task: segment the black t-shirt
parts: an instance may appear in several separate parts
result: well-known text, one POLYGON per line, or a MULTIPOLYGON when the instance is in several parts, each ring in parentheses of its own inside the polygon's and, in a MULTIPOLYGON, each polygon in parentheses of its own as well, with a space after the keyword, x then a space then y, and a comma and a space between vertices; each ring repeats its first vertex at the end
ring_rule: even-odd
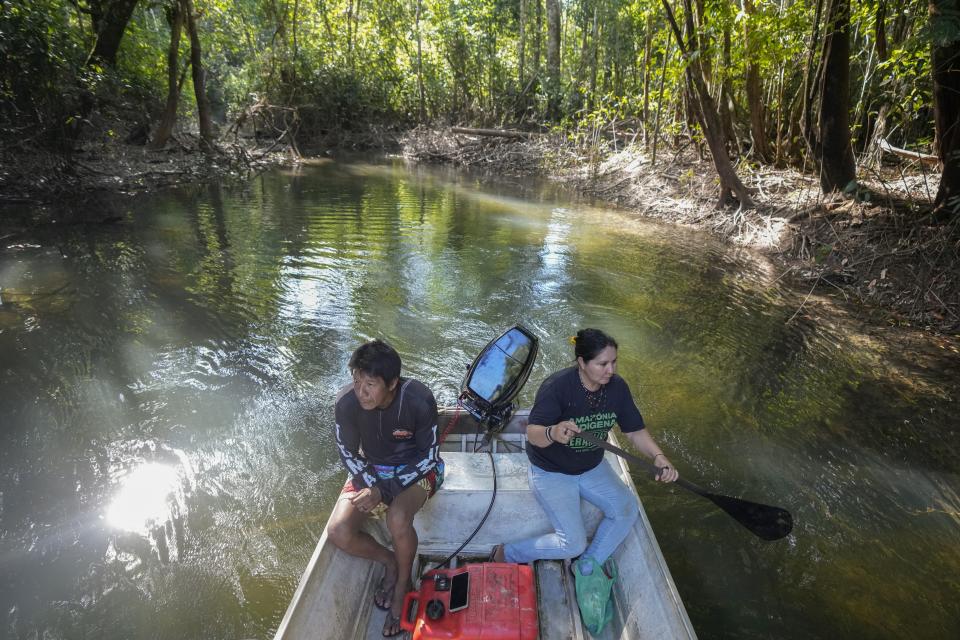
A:
MULTIPOLYGON (((644 428, 643 419, 633 399, 628 384, 616 373, 604 387, 599 404, 595 410, 588 404, 586 392, 581 383, 577 367, 571 367, 555 373, 545 380, 539 388, 529 418, 529 424, 551 426, 565 420, 570 420, 599 439, 605 440, 610 429, 617 423, 623 433, 638 431, 644 428)), ((596 467, 603 459, 604 450, 576 436, 566 445, 555 443, 543 448, 528 444, 526 448, 530 462, 546 471, 577 475, 596 467)))

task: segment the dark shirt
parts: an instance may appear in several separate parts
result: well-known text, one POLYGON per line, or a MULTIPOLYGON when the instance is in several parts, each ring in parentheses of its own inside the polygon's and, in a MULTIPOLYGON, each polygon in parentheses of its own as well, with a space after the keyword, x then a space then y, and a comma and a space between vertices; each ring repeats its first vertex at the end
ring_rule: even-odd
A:
MULTIPOLYGON (((643 419, 633 399, 628 384, 616 373, 603 388, 598 406, 594 408, 588 404, 587 394, 581 383, 577 367, 572 367, 556 372, 545 380, 539 388, 529 418, 529 424, 551 426, 566 420, 574 421, 581 429, 604 441, 610 429, 617 423, 624 434, 644 429, 643 419)), ((566 445, 554 443, 542 448, 529 444, 526 448, 528 457, 531 463, 547 471, 576 475, 583 473, 599 465, 603 458, 604 450, 576 436, 566 445)))
POLYGON ((405 489, 415 483, 437 465, 440 460, 439 455, 438 413, 434 396, 426 386, 416 380, 399 378, 397 391, 391 404, 385 409, 364 410, 361 406, 350 383, 339 392, 335 407, 337 444, 340 456, 356 486, 380 488, 384 503, 388 504, 405 489), (395 473, 393 478, 381 478, 374 466, 394 466, 395 473))

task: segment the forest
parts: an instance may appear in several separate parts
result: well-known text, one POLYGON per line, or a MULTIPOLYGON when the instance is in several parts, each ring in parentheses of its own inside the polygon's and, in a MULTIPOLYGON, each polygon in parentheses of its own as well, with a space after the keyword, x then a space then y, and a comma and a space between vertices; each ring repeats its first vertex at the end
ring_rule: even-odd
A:
MULTIPOLYGON (((455 125, 557 135, 602 152, 629 142, 647 155, 691 146, 712 163, 717 206, 739 211, 753 207, 755 192, 743 178, 759 167, 789 168, 816 179, 821 192, 854 201, 870 197, 862 183, 894 164, 897 172, 923 173, 927 197, 906 196, 907 224, 945 225, 955 234, 960 203, 960 0, 774 0, 444 0, 0 0, 0 137, 6 198, 16 198, 27 177, 52 172, 46 185, 77 170, 70 156, 91 140, 158 150, 175 146, 207 154, 248 153, 238 143, 242 133, 268 139, 298 155, 329 146, 381 146, 418 126, 436 130, 455 125), (46 157, 44 172, 22 159, 46 157)), ((957 316, 954 302, 946 302, 938 313, 957 316)))

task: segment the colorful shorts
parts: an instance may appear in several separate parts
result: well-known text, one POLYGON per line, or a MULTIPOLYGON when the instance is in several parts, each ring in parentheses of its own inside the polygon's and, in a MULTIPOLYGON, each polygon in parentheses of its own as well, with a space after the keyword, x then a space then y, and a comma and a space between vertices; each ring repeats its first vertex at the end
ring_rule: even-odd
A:
MULTIPOLYGON (((425 490, 430 499, 443 484, 444 465, 441 460, 433 469, 419 479, 415 484, 425 490)), ((373 465, 380 479, 392 479, 401 467, 388 465, 373 465)), ((354 484, 353 478, 348 478, 341 491, 341 499, 359 491, 364 487, 354 484)), ((369 514, 376 517, 382 516, 387 511, 387 505, 381 501, 369 514)))

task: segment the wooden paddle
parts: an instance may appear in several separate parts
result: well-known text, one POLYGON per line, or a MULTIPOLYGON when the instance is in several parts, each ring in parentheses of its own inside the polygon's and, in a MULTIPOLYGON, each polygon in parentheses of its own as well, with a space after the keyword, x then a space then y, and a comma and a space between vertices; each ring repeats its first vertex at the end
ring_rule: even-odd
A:
MULTIPOLYGON (((712 493, 681 477, 674 483, 709 500, 754 534, 764 540, 778 540, 788 535, 792 531, 793 521, 791 514, 783 508, 761 504, 727 496, 712 493)), ((577 436, 597 446, 612 452, 650 472, 655 478, 659 471, 656 466, 620 448, 585 431, 581 431, 577 436)))

